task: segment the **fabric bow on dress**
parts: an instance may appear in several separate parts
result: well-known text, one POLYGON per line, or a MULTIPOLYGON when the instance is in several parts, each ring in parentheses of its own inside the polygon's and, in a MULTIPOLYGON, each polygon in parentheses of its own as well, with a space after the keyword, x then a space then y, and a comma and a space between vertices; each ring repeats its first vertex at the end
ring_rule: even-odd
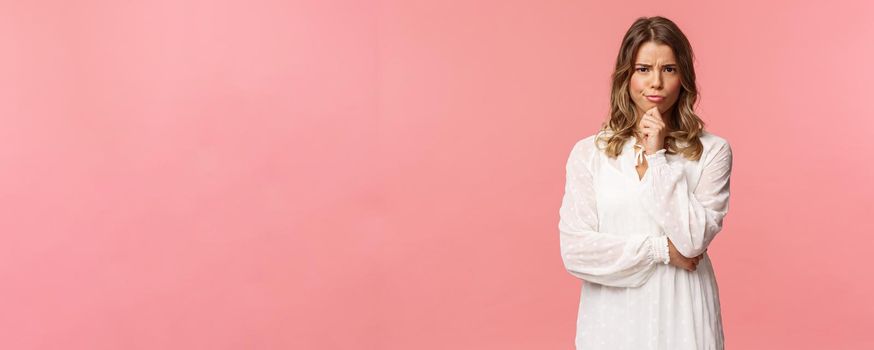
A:
POLYGON ((644 152, 644 146, 639 144, 634 144, 635 151, 636 166, 642 165, 645 159, 644 152))

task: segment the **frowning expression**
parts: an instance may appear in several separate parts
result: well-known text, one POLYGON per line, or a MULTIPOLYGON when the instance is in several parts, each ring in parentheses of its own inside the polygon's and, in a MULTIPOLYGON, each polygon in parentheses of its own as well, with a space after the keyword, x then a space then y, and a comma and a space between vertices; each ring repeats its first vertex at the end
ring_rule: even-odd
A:
POLYGON ((630 78, 629 91, 636 108, 638 119, 644 112, 656 106, 665 120, 670 117, 667 113, 678 99, 681 88, 681 81, 675 56, 672 47, 650 41, 641 45, 635 58, 634 72, 630 78))

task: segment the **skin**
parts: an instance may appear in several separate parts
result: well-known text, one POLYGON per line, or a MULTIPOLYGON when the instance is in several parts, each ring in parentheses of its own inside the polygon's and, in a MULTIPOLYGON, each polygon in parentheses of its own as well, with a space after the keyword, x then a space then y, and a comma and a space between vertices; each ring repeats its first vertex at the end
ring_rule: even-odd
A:
MULTIPOLYGON (((673 107, 678 99, 682 87, 675 56, 671 47, 653 42, 646 42, 639 48, 635 61, 635 71, 630 79, 629 86, 629 93, 635 106, 638 121, 636 133, 643 146, 646 154, 650 155, 664 148, 664 140, 670 131, 667 126, 667 122, 672 117, 673 107), (651 101, 646 98, 647 95, 657 95, 666 97, 660 101, 651 101)), ((696 270, 698 262, 703 258, 704 254, 690 258, 686 257, 679 253, 673 243, 668 238, 670 264, 691 272, 696 270)), ((636 168, 639 175, 642 179, 649 165, 645 162, 636 168)))

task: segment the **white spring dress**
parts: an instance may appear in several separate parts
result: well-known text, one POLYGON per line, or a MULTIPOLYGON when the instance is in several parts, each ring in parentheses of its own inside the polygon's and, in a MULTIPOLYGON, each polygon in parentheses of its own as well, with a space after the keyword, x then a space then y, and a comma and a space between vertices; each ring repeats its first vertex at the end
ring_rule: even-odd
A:
POLYGON ((569 273, 583 281, 577 319, 576 348, 588 350, 691 350, 724 349, 724 343, 718 289, 712 265, 705 251, 721 228, 728 209, 732 152, 727 140, 706 131, 699 136, 704 148, 700 161, 691 161, 663 150, 651 155, 644 154, 633 137, 626 140, 622 153, 616 158, 610 158, 594 144, 599 136, 610 135, 607 129, 576 142, 567 161, 565 191, 560 209, 560 248, 564 266, 569 273), (668 265, 668 237, 682 255, 689 257, 705 254, 694 272, 668 265), (645 158, 649 167, 641 180, 634 166, 645 158))

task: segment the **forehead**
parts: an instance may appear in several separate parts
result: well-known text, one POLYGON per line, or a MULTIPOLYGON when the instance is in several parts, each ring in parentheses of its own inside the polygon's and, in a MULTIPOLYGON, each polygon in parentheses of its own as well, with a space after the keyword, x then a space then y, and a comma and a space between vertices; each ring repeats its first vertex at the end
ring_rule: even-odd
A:
POLYGON ((650 63, 654 62, 663 63, 674 63, 675 57, 672 49, 670 46, 653 42, 646 42, 640 46, 636 55, 636 59, 635 63, 650 63))

